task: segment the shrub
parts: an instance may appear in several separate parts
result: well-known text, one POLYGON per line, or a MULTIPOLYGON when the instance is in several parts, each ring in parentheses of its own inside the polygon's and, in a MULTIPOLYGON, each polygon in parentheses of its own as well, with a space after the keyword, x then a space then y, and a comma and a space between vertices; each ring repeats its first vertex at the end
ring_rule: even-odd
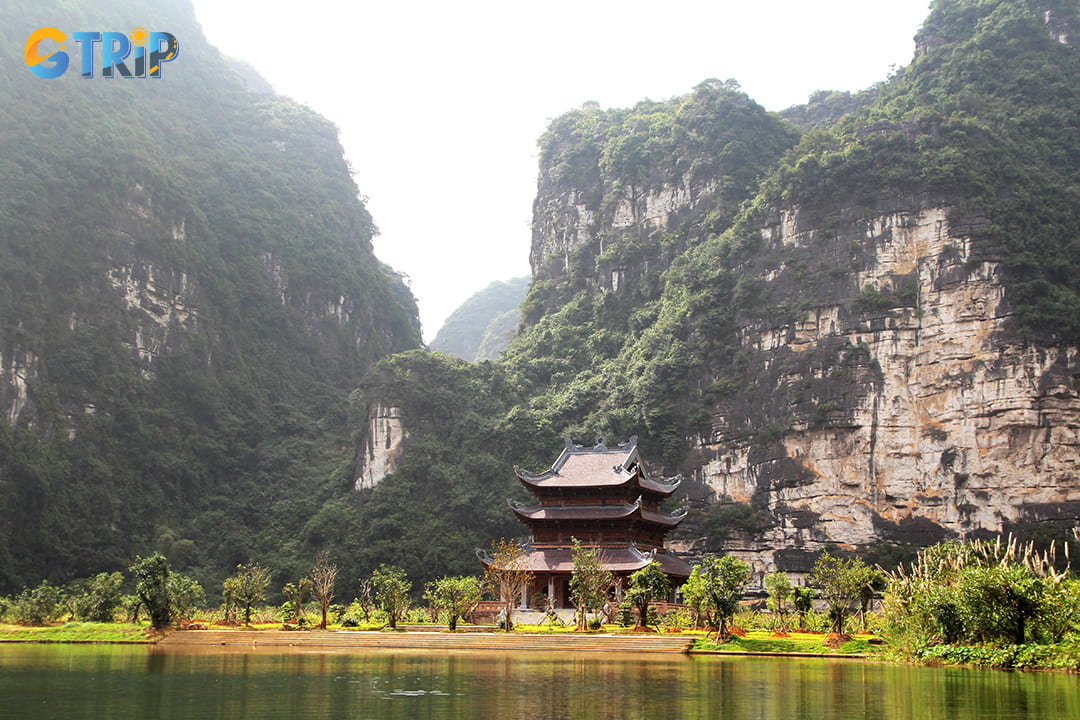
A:
POLYGON ((124 579, 120 571, 111 573, 101 573, 95 576, 88 581, 83 592, 75 600, 75 613, 82 620, 93 622, 112 622, 117 609, 121 604, 123 598, 121 588, 124 579))
POLYGON ((1062 640, 1080 619, 1075 581, 1054 569, 1052 556, 1037 553, 1031 545, 1021 545, 1011 539, 1005 543, 997 542, 945 543, 922 550, 908 569, 902 567, 890 577, 885 606, 887 631, 891 641, 904 652, 917 655, 921 648, 942 644, 1021 644, 1032 639, 1062 640))
POLYGON ((819 587, 821 595, 828 605, 832 631, 838 633, 845 632, 845 622, 853 606, 861 600, 867 589, 871 589, 879 574, 858 558, 838 558, 825 551, 820 555, 813 568, 811 575, 812 581, 819 587))
POLYGON ((54 620, 61 606, 61 594, 59 588, 50 585, 47 580, 35 588, 25 588, 15 599, 12 613, 16 622, 22 624, 39 626, 54 620))
POLYGON ((147 558, 138 557, 131 567, 131 572, 136 581, 136 591, 143 609, 147 612, 154 627, 161 628, 169 625, 171 614, 168 585, 170 569, 166 558, 159 552, 147 558))
POLYGON ((675 629, 684 629, 689 628, 692 620, 692 616, 690 610, 683 608, 677 608, 668 611, 662 618, 662 623, 665 627, 675 629))
POLYGON ((793 588, 787 574, 777 570, 765 577, 765 585, 768 595, 767 605, 772 613, 769 624, 774 631, 787 631, 788 601, 792 597, 793 588))
POLYGON ((198 606, 205 602, 205 593, 200 583, 189 577, 178 573, 173 573, 168 577, 167 585, 169 593, 170 612, 174 622, 181 622, 190 619, 194 614, 198 606))

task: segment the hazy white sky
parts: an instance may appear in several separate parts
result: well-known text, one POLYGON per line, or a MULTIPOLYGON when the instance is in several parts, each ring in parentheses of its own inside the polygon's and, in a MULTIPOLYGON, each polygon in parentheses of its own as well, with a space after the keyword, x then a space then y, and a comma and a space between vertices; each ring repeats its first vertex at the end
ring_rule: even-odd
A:
POLYGON ((448 314, 470 295, 491 282, 528 274, 531 210, 537 175, 536 141, 548 120, 591 99, 606 107, 626 107, 643 98, 664 99, 685 93, 705 78, 736 79, 748 95, 772 111, 803 102, 815 89, 860 90, 888 77, 891 67, 909 64, 914 48, 912 38, 927 13, 930 0, 670 0, 666 2, 591 0, 405 2, 356 0, 194 0, 197 17, 210 41, 227 54, 248 60, 282 93, 309 105, 339 126, 343 145, 381 234, 374 240, 377 257, 408 276, 419 303, 425 338, 430 342, 448 314))

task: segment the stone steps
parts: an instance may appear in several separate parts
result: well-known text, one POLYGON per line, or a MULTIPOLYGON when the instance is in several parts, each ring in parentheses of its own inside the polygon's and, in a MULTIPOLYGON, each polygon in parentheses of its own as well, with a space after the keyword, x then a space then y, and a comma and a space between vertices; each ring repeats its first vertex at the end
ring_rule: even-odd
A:
POLYGON ((279 647, 376 648, 506 651, 611 652, 656 653, 687 653, 693 639, 680 636, 649 635, 529 634, 420 632, 289 631, 271 630, 189 630, 170 633, 158 643, 163 646, 206 645, 279 647))

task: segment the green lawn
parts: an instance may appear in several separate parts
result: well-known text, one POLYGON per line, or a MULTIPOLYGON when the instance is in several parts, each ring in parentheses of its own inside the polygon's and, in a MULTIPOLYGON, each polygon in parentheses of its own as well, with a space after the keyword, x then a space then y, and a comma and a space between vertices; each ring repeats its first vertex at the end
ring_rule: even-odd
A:
POLYGON ((0 624, 0 641, 54 642, 150 642, 149 626, 143 624, 113 623, 70 622, 62 625, 35 627, 5 624, 0 624))
POLYGON ((880 652, 883 646, 870 643, 875 636, 868 634, 853 635, 850 641, 844 643, 834 650, 825 645, 826 634, 792 632, 789 637, 773 637, 768 631, 751 631, 744 637, 729 637, 728 641, 720 644, 713 643, 711 637, 702 638, 695 642, 693 649, 700 650, 737 651, 742 652, 803 653, 828 654, 832 653, 855 654, 872 654, 880 652))

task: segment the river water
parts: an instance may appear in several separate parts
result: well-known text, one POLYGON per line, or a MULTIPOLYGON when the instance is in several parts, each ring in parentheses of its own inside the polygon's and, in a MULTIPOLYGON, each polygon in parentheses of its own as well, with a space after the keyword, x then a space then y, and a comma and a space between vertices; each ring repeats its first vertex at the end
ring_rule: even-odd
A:
POLYGON ((136 646, 0 645, 0 719, 110 720, 172 718, 177 720, 307 718, 323 720, 416 718, 625 720, 728 719, 931 719, 964 720, 1080 718, 1080 678, 1072 675, 910 667, 841 660, 696 656, 398 651, 334 652, 279 649, 163 648, 136 646))

